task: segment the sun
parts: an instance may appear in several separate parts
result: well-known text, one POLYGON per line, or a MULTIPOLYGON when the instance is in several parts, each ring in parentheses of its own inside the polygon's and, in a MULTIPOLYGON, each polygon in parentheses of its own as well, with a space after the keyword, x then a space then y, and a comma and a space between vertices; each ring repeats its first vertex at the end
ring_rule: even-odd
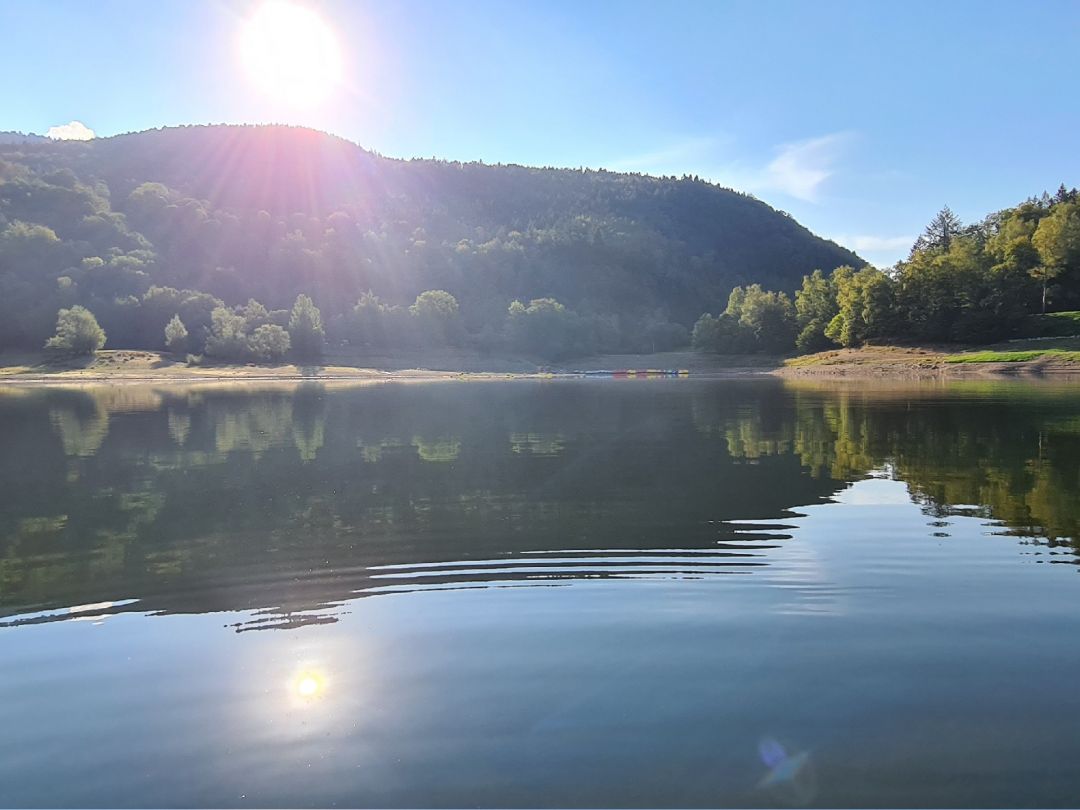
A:
POLYGON ((243 26, 240 39, 240 54, 245 70, 258 88, 272 99, 293 106, 313 106, 325 101, 342 80, 342 55, 335 33, 322 17, 308 6, 286 0, 269 0, 259 5, 243 26))

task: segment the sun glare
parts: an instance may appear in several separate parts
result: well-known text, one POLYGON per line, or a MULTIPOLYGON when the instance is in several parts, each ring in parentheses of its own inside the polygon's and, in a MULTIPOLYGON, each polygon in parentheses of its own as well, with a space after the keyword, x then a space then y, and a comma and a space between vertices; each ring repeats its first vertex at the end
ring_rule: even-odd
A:
POLYGON ((258 7, 242 28, 240 44, 241 58, 246 71, 258 88, 272 99, 294 106, 313 106, 325 101, 342 79, 342 55, 336 36, 324 19, 308 6, 284 0, 269 0, 258 7))
POLYGON ((323 680, 319 673, 310 670, 301 673, 292 681, 291 688, 294 694, 303 699, 311 699, 320 696, 323 690, 323 680))

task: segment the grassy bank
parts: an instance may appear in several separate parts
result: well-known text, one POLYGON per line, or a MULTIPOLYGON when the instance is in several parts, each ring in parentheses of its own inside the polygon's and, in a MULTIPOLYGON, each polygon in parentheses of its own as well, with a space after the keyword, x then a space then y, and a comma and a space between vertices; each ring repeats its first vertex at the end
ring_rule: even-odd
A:
POLYGON ((1068 363, 1080 363, 1080 351, 1057 349, 1046 349, 1044 350, 990 350, 967 352, 946 356, 943 361, 954 364, 989 363, 1020 363, 1043 359, 1049 361, 1058 361, 1068 363))
POLYGON ((856 349, 840 349, 792 358, 785 361, 782 373, 787 376, 913 377, 928 376, 1014 376, 1019 375, 1080 374, 1080 339, 1071 337, 1027 339, 957 352, 956 346, 928 347, 871 346, 856 349))
MULTIPOLYGON (((482 372, 402 366, 382 368, 343 363, 337 357, 315 365, 278 364, 270 365, 248 364, 210 364, 190 365, 179 358, 165 353, 135 350, 105 350, 92 357, 58 360, 39 355, 0 354, 0 383, 27 384, 110 382, 235 381, 351 380, 360 381, 447 379, 480 374, 482 372)), ((528 370, 515 372, 495 370, 487 373, 498 375, 529 373, 528 370)))

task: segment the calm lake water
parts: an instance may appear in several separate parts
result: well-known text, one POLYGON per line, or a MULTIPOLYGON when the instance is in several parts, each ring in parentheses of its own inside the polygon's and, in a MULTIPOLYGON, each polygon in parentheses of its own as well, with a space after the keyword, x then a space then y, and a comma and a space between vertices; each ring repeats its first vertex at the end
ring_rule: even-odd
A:
POLYGON ((1075 744, 1080 737, 1080 388, 992 384, 878 387, 687 379, 397 384, 350 388, 124 387, 77 390, 0 390, 0 806, 1075 806, 1080 800, 1075 744))

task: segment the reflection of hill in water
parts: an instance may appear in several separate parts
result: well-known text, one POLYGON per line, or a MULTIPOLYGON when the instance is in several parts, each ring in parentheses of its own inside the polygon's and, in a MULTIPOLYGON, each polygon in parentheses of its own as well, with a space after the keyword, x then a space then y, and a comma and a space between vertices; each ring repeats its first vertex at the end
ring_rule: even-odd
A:
POLYGON ((327 392, 317 385, 254 392, 237 389, 138 389, 116 393, 42 391, 0 398, 0 437, 8 451, 0 461, 0 607, 7 615, 92 603, 137 598, 133 604, 93 609, 177 612, 260 610, 241 630, 329 621, 346 600, 362 596, 432 588, 556 586, 575 579, 746 576, 766 568, 786 536, 783 520, 800 506, 819 502, 875 468, 892 468, 931 514, 978 506, 1019 533, 1056 545, 1077 538, 1079 431, 1071 394, 1026 388, 970 390, 946 397, 938 390, 878 392, 786 387, 777 382, 719 383, 688 381, 393 385, 327 392))

